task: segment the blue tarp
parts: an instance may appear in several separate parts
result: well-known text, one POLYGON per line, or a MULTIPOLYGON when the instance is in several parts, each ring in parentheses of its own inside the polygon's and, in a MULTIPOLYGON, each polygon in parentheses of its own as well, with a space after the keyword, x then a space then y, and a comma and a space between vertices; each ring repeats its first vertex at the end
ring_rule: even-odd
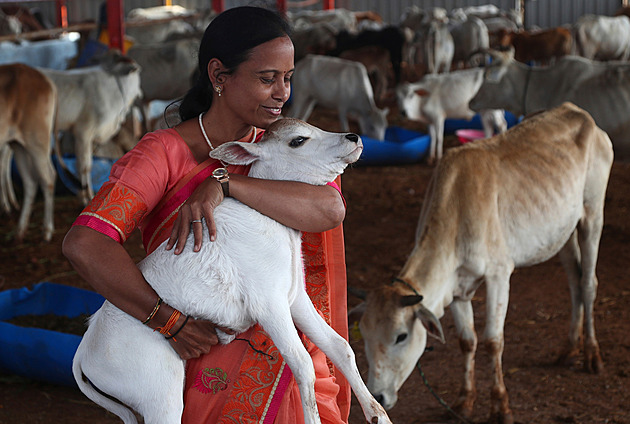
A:
POLYGON ((83 314, 92 314, 102 305, 104 298, 97 293, 65 285, 46 282, 35 285, 32 290, 27 288, 8 290, 0 292, 0 371, 25 377, 70 386, 76 386, 71 369, 73 358, 81 338, 80 336, 42 329, 17 326, 3 321, 24 315, 44 315, 51 314, 73 318, 83 314))
POLYGON ((430 144, 430 136, 422 133, 398 127, 388 127, 385 134, 385 140, 377 140, 361 135, 364 146, 363 152, 356 165, 390 165, 416 163, 420 161, 426 154, 430 144))

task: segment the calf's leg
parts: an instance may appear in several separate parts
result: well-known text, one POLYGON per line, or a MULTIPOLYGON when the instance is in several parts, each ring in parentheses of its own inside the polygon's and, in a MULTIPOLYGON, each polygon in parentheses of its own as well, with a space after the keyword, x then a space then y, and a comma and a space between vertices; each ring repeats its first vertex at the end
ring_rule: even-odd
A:
POLYGON ((355 356, 348 342, 327 324, 323 318, 319 315, 305 292, 301 292, 291 307, 291 314, 296 326, 318 347, 319 347, 347 379, 355 394, 362 408, 367 422, 375 424, 391 423, 385 411, 370 393, 362 379, 356 364, 355 356))

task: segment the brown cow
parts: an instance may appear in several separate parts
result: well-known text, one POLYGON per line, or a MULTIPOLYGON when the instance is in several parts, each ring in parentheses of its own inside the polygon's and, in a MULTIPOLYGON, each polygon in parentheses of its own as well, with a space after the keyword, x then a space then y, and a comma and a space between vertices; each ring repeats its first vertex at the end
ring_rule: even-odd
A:
POLYGON ((504 30, 499 30, 499 46, 504 47, 514 46, 515 52, 515 60, 524 63, 535 62, 540 65, 548 65, 554 63, 556 59, 564 56, 570 54, 573 38, 570 30, 563 27, 559 27, 535 32, 522 31, 516 32, 511 32, 504 30))
MULTIPOLYGON (((37 70, 24 64, 0 65, 0 148, 5 159, 9 152, 6 146, 9 142, 14 154, 17 168, 22 180, 24 191, 23 203, 15 236, 16 242, 21 242, 26 232, 36 193, 38 182, 44 197, 44 240, 50 241, 53 233, 53 215, 54 187, 56 175, 51 159, 51 141, 57 98, 56 86, 50 79, 37 70)), ((10 181, 6 180, 8 173, 5 168, 0 174, 3 181, 0 185, 3 191, 2 199, 7 199, 10 181)), ((3 166, 7 166, 8 160, 2 160, 3 166)))
POLYGON ((444 340, 439 320, 449 305, 453 314, 460 347, 464 356, 464 377, 457 408, 466 416, 471 416, 476 397, 475 378, 475 356, 478 340, 474 325, 472 300, 477 288, 486 283, 486 320, 483 342, 490 358, 492 372, 491 405, 491 422, 514 423, 503 378, 504 325, 509 303, 510 277, 515 268, 540 263, 558 254, 568 274, 572 305, 571 322, 567 347, 561 360, 575 362, 583 336, 585 369, 597 372, 604 368, 595 332, 593 308, 598 284, 595 273, 603 222, 605 195, 613 159, 612 143, 606 133, 599 128, 587 112, 570 103, 565 103, 557 108, 535 115, 502 134, 448 151, 438 164, 424 201, 416 234, 416 244, 401 272, 392 284, 378 288, 367 296, 359 326, 365 341, 366 356, 369 363, 368 388, 387 410, 395 405, 398 391, 412 371, 425 349, 428 334, 444 340))

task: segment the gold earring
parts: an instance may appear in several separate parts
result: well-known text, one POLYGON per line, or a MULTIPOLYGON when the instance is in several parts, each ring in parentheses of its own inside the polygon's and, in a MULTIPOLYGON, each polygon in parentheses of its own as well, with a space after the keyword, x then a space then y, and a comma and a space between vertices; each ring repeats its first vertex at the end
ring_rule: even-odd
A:
POLYGON ((223 88, 219 85, 215 85, 214 88, 215 92, 217 92, 219 97, 221 96, 223 88))

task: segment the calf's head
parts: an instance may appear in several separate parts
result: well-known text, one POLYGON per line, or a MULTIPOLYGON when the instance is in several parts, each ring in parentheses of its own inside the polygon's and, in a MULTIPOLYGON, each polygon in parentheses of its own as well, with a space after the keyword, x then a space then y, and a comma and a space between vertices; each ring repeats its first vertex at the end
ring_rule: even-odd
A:
POLYGON ((413 371, 427 344, 427 334, 444 342, 444 336, 438 318, 422 304, 422 296, 404 294, 398 286, 389 285, 379 288, 368 293, 364 302, 348 314, 353 314, 356 309, 363 310, 359 325, 364 342, 365 352, 369 367, 367 387, 385 409, 390 410, 397 402, 397 392, 413 371))
POLYGON ((316 185, 322 185, 333 180, 344 171, 347 165, 356 162, 359 158, 363 149, 362 139, 354 133, 339 133, 327 132, 298 119, 287 118, 276 121, 269 126, 259 143, 226 142, 211 152, 211 157, 236 165, 252 165, 249 175, 253 177, 270 179, 298 181, 316 185))

